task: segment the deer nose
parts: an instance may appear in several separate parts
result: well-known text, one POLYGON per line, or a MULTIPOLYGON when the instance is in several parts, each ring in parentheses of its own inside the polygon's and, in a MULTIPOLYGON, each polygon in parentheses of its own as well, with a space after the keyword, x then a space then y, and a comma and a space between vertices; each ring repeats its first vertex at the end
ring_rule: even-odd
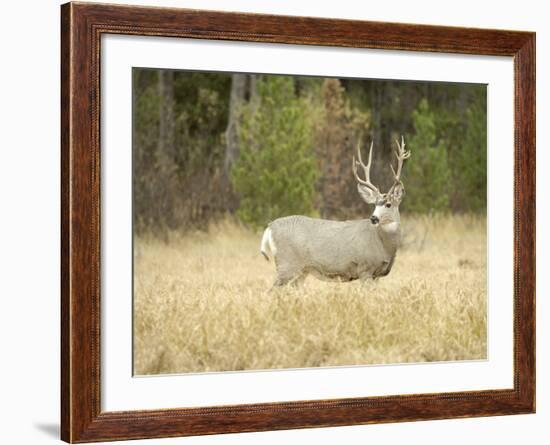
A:
POLYGON ((379 220, 380 219, 376 216, 374 215, 373 214, 370 218, 371 223, 374 224, 378 224, 379 220))

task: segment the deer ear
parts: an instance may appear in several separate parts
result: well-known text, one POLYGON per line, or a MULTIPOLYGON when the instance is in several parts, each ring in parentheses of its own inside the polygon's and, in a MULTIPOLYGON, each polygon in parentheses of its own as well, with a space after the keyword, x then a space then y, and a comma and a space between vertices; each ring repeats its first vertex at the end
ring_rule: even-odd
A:
POLYGON ((374 191, 367 187, 361 184, 357 184, 357 187, 360 195, 366 203, 370 204, 374 204, 375 203, 377 199, 377 195, 374 191))
POLYGON ((392 192, 391 190, 391 194, 390 199, 393 203, 398 204, 400 203, 405 193, 405 190, 403 184, 399 182, 394 186, 392 192))

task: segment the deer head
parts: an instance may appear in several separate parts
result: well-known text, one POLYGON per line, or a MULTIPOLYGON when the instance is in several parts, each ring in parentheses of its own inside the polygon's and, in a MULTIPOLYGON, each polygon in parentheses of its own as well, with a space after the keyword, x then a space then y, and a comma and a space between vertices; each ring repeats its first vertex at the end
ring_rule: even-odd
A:
POLYGON ((377 187, 370 181, 370 169, 372 161, 372 157, 373 143, 371 143, 367 165, 364 164, 361 156, 360 144, 358 141, 357 150, 357 160, 353 156, 353 172, 356 179, 359 193, 365 202, 369 204, 375 204, 375 209, 370 219, 373 224, 382 224, 399 223, 399 212, 398 207, 404 195, 404 186, 400 179, 404 160, 410 158, 410 151, 406 151, 403 136, 400 143, 396 139, 397 148, 394 153, 397 159, 397 167, 396 169, 390 164, 391 169, 394 177, 394 181, 387 193, 381 193, 377 187), (361 179, 357 171, 358 166, 362 167, 364 171, 365 179, 361 179))

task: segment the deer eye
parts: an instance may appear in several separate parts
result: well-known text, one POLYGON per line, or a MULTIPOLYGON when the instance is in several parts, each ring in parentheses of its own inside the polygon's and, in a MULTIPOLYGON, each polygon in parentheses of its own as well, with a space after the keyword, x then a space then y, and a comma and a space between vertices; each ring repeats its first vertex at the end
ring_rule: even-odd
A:
POLYGON ((386 203, 385 206, 386 208, 390 208, 391 207, 391 203, 386 203))

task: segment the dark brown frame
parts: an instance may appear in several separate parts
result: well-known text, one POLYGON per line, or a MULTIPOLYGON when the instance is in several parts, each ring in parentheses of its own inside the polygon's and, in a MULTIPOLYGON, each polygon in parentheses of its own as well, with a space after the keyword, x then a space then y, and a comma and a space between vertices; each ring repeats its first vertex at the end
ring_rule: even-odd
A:
POLYGON ((528 413, 535 412, 535 33, 523 32, 266 15, 83 3, 68 3, 61 6, 61 198, 62 202, 61 217, 61 438, 69 442, 84 442, 344 425, 528 413), (105 33, 335 46, 490 55, 513 56, 515 73, 514 307, 514 389, 323 400, 200 408, 118 412, 102 412, 100 406, 100 142, 100 36, 105 33))

